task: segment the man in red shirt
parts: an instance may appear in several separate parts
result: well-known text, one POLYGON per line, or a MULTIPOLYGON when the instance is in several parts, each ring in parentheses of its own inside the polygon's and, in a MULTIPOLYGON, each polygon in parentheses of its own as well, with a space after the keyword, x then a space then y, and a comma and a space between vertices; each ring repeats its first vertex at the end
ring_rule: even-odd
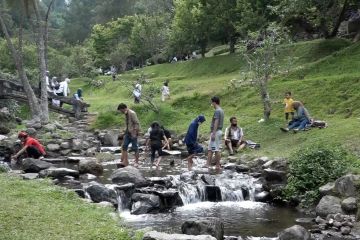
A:
POLYGON ((22 154, 26 151, 27 157, 37 159, 42 159, 46 154, 44 147, 42 146, 38 140, 29 136, 28 135, 26 132, 20 132, 18 135, 18 137, 21 141, 23 145, 23 148, 15 154, 12 158, 15 160, 22 154))

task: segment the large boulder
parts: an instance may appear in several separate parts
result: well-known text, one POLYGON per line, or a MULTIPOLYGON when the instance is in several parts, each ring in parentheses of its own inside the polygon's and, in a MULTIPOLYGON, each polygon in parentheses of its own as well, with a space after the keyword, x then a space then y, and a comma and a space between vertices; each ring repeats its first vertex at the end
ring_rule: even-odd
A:
POLYGON ((341 206, 344 211, 345 212, 351 214, 355 214, 357 211, 357 199, 353 197, 350 197, 345 199, 341 202, 341 206))
POLYGON ((295 225, 291 227, 284 230, 278 234, 279 240, 310 240, 311 238, 311 236, 309 232, 303 227, 298 225, 295 225))
POLYGON ((81 160, 79 164, 79 173, 82 174, 88 173, 93 174, 98 176, 102 174, 104 170, 102 165, 100 164, 95 160, 81 160))
POLYGON ((224 236, 224 226, 220 219, 219 218, 207 217, 209 218, 192 219, 188 220, 182 224, 181 229, 183 234, 194 235, 210 235, 214 237, 218 240, 223 240, 224 236))
POLYGON ((222 197, 220 187, 218 186, 206 185, 205 188, 206 200, 212 202, 220 202, 222 201, 222 197))
POLYGON ((115 191, 111 189, 107 188, 103 185, 95 182, 91 182, 90 184, 85 190, 89 195, 92 201, 97 203, 102 202, 104 201, 109 202, 115 205, 119 204, 118 203, 117 199, 117 195, 115 191))
POLYGON ((340 198, 328 195, 323 197, 322 198, 316 207, 316 211, 317 215, 322 216, 320 217, 325 217, 329 214, 343 213, 341 206, 341 199, 338 199, 340 198))
POLYGON ((341 177, 335 181, 335 189, 338 194, 342 197, 355 197, 357 194, 356 189, 359 189, 360 185, 360 175, 357 175, 349 174, 342 177, 341 177))
POLYGON ((150 213, 155 213, 159 211, 160 207, 160 200, 159 196, 158 196, 151 194, 134 193, 131 198, 132 202, 133 202, 131 210, 131 213, 136 215, 150 213))
POLYGON ((72 144, 72 149, 76 151, 82 150, 83 146, 82 143, 84 142, 80 139, 72 139, 72 143, 71 146, 72 144))
POLYGON ((119 142, 118 141, 118 134, 116 134, 112 132, 108 133, 105 133, 102 140, 103 140, 102 143, 103 141, 103 146, 118 146, 119 142))
POLYGON ((58 144, 50 143, 52 144, 49 144, 46 146, 47 150, 52 152, 57 151, 61 150, 60 149, 60 145, 58 144))
POLYGON ((330 195, 335 195, 336 193, 335 187, 335 183, 333 182, 329 182, 331 183, 328 183, 320 187, 319 190, 321 196, 330 195))
POLYGON ((137 168, 130 166, 126 166, 128 167, 121 168, 116 170, 112 173, 110 177, 113 183, 120 184, 120 185, 128 183, 132 183, 136 185, 134 186, 143 186, 147 184, 147 182, 146 180, 141 173, 137 168))
POLYGON ((26 158, 22 160, 22 168, 24 172, 29 173, 37 173, 41 171, 42 170, 47 169, 53 166, 51 163, 46 162, 42 160, 30 158, 26 158))
POLYGON ((153 231, 152 231, 145 233, 142 240, 215 240, 217 239, 209 235, 199 235, 199 236, 180 234, 170 234, 153 231))
POLYGON ((286 177, 287 173, 284 171, 267 168, 263 170, 264 178, 269 182, 282 182, 286 181, 286 177))
POLYGON ((60 168, 50 167, 50 168, 40 171, 40 177, 44 178, 47 177, 55 178, 60 179, 65 177, 66 176, 71 176, 77 178, 79 177, 79 172, 75 170, 66 168, 60 168))

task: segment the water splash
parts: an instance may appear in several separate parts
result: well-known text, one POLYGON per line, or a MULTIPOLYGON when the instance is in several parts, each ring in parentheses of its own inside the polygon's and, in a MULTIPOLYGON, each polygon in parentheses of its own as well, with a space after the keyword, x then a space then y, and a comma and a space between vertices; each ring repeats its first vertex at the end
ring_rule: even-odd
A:
POLYGON ((183 182, 182 181, 178 187, 179 194, 184 204, 185 205, 189 204, 194 203, 205 201, 205 185, 199 182, 195 185, 183 182))

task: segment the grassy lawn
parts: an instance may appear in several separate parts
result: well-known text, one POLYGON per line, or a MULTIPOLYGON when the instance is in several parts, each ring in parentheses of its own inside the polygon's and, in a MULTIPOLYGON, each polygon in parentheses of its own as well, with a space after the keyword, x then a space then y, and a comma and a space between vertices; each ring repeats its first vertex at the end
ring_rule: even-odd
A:
MULTIPOLYGON (((123 127, 123 116, 116 114, 116 106, 121 102, 125 102, 138 113, 143 129, 147 129, 148 125, 155 120, 159 121, 167 127, 179 133, 185 132, 191 120, 201 113, 205 114, 206 118, 210 121, 213 111, 210 105, 210 97, 214 95, 220 96, 222 106, 225 112, 226 123, 232 115, 238 116, 240 125, 244 128, 246 137, 261 144, 261 150, 249 152, 256 155, 287 156, 296 149, 317 141, 342 144, 359 154, 359 147, 357 143, 360 136, 358 129, 360 122, 360 71, 358 67, 360 60, 360 43, 352 44, 346 40, 334 39, 332 40, 319 40, 304 42, 283 46, 279 52, 279 60, 282 74, 273 77, 269 84, 269 88, 272 105, 272 113, 270 122, 259 124, 258 120, 262 118, 262 104, 256 88, 250 85, 237 88, 230 87, 230 80, 235 79, 242 79, 247 70, 246 64, 241 54, 227 55, 222 55, 173 64, 165 64, 152 66, 139 70, 135 70, 118 76, 118 80, 113 82, 110 77, 99 76, 105 83, 104 87, 97 89, 91 88, 84 79, 75 79, 71 84, 73 88, 82 87, 85 91, 85 100, 92 104, 90 111, 99 113, 97 120, 93 123, 94 128, 123 127), (278 128, 284 125, 282 100, 285 91, 293 91, 294 99, 303 101, 313 117, 320 120, 326 120, 329 124, 329 128, 321 130, 317 129, 297 134, 283 134, 278 128), (158 115, 140 105, 134 105, 131 94, 123 85, 134 80, 143 72, 159 89, 166 78, 170 81, 171 100, 164 103, 160 101, 160 94, 154 99, 161 109, 158 115), (289 56, 293 61, 288 62, 289 56)), ((202 134, 209 134, 209 121, 199 128, 202 134)))
POLYGON ((26 181, 4 174, 0 174, 0 200, 1 204, 0 211, 0 239, 12 240, 63 239, 101 239, 105 240, 116 239, 129 239, 127 230, 117 225, 116 221, 110 216, 112 210, 108 208, 100 208, 93 204, 88 204, 83 201, 74 193, 52 185, 44 181, 26 181))

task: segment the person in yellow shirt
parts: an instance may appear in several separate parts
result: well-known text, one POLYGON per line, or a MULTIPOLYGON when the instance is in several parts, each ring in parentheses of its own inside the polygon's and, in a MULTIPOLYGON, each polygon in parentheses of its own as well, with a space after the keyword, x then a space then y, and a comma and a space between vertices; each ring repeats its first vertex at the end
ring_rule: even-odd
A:
POLYGON ((285 93, 285 97, 283 101, 283 103, 285 106, 284 110, 285 114, 285 118, 287 123, 289 122, 289 115, 291 115, 291 120, 294 119, 294 113, 295 111, 292 104, 294 101, 291 96, 291 92, 290 91, 285 93))

